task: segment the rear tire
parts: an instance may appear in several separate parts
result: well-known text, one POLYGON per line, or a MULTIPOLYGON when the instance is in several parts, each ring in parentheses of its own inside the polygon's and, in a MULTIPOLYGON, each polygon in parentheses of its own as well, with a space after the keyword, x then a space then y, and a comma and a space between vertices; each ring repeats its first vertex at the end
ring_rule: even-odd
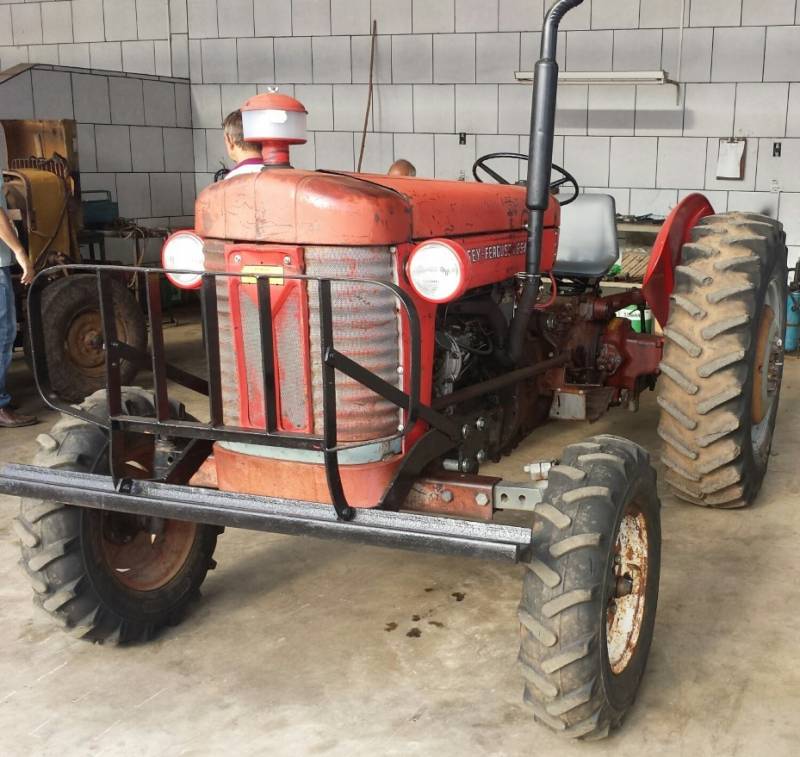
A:
POLYGON ((527 566, 519 615, 521 626, 520 666, 525 682, 524 700, 532 708, 535 719, 568 738, 586 740, 602 738, 619 725, 635 699, 647 660, 655 622, 660 566, 660 505, 656 490, 655 474, 645 450, 630 441, 603 434, 565 448, 560 464, 551 468, 543 500, 534 510, 533 556, 527 566))
MULTIPOLYGON (((170 520, 164 520, 154 541, 149 530, 154 526, 133 516, 65 505, 52 500, 22 499, 20 514, 13 524, 21 542, 21 564, 35 591, 34 601, 59 625, 76 636, 93 642, 122 643, 148 640, 164 626, 178 623, 214 563, 213 557, 219 528, 170 520)), ((107 433, 98 426, 65 415, 48 434, 40 435, 35 465, 85 472, 108 473, 107 433)), ((138 388, 125 388, 122 400, 131 413, 153 415, 152 395, 138 388)), ((80 408, 102 419, 107 418, 107 398, 103 390, 89 397, 80 408)), ((172 407, 173 417, 187 417, 177 402, 172 407)))
POLYGON ((781 223, 757 214, 734 213, 704 218, 692 232, 692 241, 684 246, 673 293, 658 391, 661 414, 659 433, 664 443, 662 461, 667 469, 666 480, 679 498, 697 505, 722 508, 749 506, 758 494, 766 472, 776 420, 782 376, 782 341, 785 330, 787 283, 785 235, 781 223))
MULTIPOLYGON (((42 332, 50 382, 57 396, 67 402, 75 403, 106 386, 105 352, 102 340, 102 329, 96 280, 93 276, 78 275, 64 277, 47 285, 42 294, 42 332)), ((112 280, 112 286, 118 338, 140 352, 146 350, 147 340, 145 320, 136 300, 127 288, 117 280, 112 280)), ((138 370, 136 365, 128 361, 122 361, 120 367, 122 385, 132 383, 138 370)))

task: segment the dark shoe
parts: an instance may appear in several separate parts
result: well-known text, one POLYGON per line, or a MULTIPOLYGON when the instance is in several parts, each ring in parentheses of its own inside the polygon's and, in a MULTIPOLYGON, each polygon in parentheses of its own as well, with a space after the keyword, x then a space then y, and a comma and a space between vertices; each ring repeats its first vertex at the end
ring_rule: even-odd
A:
POLYGON ((35 416, 28 416, 15 413, 7 407, 0 409, 0 428, 12 428, 23 427, 33 425, 39 422, 35 416))

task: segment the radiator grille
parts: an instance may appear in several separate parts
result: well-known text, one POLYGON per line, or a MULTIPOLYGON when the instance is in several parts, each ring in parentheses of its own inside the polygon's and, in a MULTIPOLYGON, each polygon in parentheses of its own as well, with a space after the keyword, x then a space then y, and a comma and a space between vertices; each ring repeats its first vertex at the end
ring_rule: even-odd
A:
MULTIPOLYGON (((397 369, 400 364, 398 305, 393 295, 383 288, 357 283, 335 281, 332 285, 334 337, 336 348, 393 385, 401 386, 397 369)), ((308 285, 309 327, 308 342, 300 334, 300 298, 290 298, 276 316, 274 325, 282 415, 297 427, 305 427, 309 400, 313 403, 313 433, 322 434, 322 395, 318 293, 316 283, 308 285), (304 386, 303 351, 309 344, 312 391, 311 398, 300 388, 304 386)), ((393 435, 402 417, 396 407, 356 382, 337 372, 337 418, 340 441, 354 441, 393 435)), ((307 247, 305 251, 305 267, 307 275, 394 281, 394 259, 388 248, 307 247)), ((217 287, 224 422, 229 425, 246 425, 240 415, 236 351, 227 278, 219 277, 217 287)), ((242 319, 242 346, 246 371, 247 398, 251 409, 262 408, 261 391, 262 375, 257 307, 248 297, 242 297, 239 305, 242 319)), ((208 239, 205 244, 206 268, 212 272, 225 270, 224 242, 208 239)))
MULTIPOLYGON (((216 283, 219 330, 221 374, 223 405, 223 422, 227 425, 240 426, 239 399, 236 357, 227 277, 217 277, 216 283)), ((225 272, 224 243, 216 240, 206 240, 204 248, 206 270, 210 272, 225 272)))
MULTIPOLYGON (((333 327, 335 348, 394 386, 399 386, 398 367, 400 363, 399 349, 398 304, 392 293, 380 287, 344 281, 332 283, 333 327)), ((397 407, 341 373, 337 373, 337 419, 340 441, 362 440, 396 433, 400 417, 397 407)), ((306 274, 314 276, 372 279, 389 282, 393 281, 393 257, 387 247, 306 247, 305 252, 306 274)), ((320 351, 318 293, 315 284, 309 284, 309 308, 312 385, 315 433, 322 433, 322 388, 320 351)))

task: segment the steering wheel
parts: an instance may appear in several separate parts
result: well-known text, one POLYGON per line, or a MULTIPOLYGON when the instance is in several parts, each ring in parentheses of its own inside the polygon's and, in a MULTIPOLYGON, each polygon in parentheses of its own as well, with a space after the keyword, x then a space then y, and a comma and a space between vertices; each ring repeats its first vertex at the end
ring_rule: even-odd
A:
MULTIPOLYGON (((498 152, 484 155, 476 160, 472 170, 476 182, 484 183, 477 170, 481 169, 499 184, 507 185, 511 183, 497 172, 486 164, 489 160, 502 159, 514 159, 528 161, 528 156, 520 153, 498 152)), ((556 192, 566 184, 571 185, 572 191, 569 197, 565 200, 559 200, 560 205, 565 206, 575 201, 580 192, 578 183, 574 176, 561 166, 553 164, 551 169, 561 176, 551 181, 549 186, 551 191, 556 192)))

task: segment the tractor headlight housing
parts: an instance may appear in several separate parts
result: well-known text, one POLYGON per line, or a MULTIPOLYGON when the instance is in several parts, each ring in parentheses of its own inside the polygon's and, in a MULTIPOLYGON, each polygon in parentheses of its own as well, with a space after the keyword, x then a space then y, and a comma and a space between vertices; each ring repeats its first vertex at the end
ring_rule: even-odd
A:
POLYGON ((409 256, 406 267, 407 276, 415 292, 426 301, 439 304, 452 301, 459 298, 466 289, 467 258, 466 254, 461 246, 449 240, 433 239, 418 245, 409 256))
POLYGON ((169 236, 162 248, 162 266, 167 272, 166 277, 176 286, 183 289, 195 289, 200 286, 202 279, 202 274, 205 270, 205 261, 203 249, 203 240, 197 235, 190 231, 179 231, 169 236))

